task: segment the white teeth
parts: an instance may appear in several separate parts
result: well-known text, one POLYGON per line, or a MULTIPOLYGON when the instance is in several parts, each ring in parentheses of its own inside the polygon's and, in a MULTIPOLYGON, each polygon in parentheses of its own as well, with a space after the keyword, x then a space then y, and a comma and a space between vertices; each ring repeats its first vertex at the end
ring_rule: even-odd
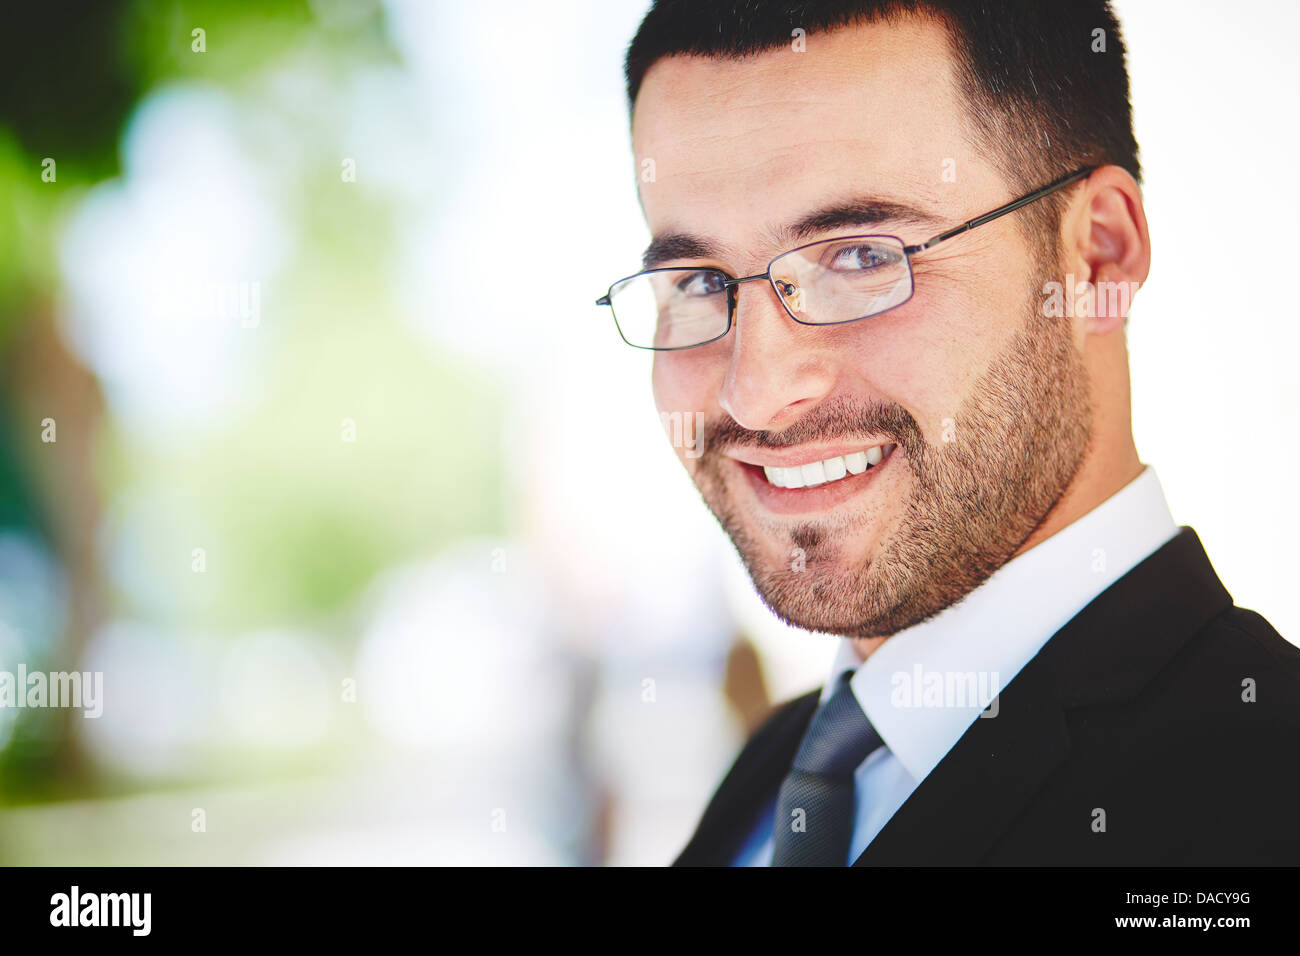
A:
POLYGON ((823 464, 821 461, 802 465, 801 468, 804 485, 809 487, 821 484, 826 482, 827 478, 823 464))
POLYGON ((788 468, 769 466, 764 466, 764 471, 769 483, 781 488, 796 487, 802 487, 801 471, 797 468, 788 468), (799 482, 794 485, 788 484, 792 480, 799 482))
POLYGON ((884 456, 884 446, 878 446, 864 451, 792 467, 764 466, 764 472, 769 482, 777 487, 794 489, 814 486, 841 479, 850 474, 857 475, 880 463, 884 456))

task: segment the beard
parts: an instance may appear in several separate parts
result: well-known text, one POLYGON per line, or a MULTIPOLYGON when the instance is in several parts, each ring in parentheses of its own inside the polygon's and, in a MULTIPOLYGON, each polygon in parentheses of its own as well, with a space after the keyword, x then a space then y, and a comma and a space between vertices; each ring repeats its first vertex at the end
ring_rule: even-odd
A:
POLYGON ((795 627, 857 638, 886 637, 928 619, 963 598, 1009 560, 1042 523, 1071 484, 1090 443, 1092 413, 1083 361, 1072 340, 1069 320, 1043 316, 1038 306, 1042 279, 1053 274, 1044 261, 1031 284, 1026 318, 1005 350, 994 359, 943 430, 947 441, 927 443, 914 417, 898 404, 845 398, 827 401, 782 433, 748 430, 728 418, 705 426, 693 476, 706 503, 732 541, 763 602, 778 618, 795 627), (847 440, 859 434, 898 444, 891 459, 910 468, 910 493, 891 529, 885 529, 876 556, 845 567, 840 546, 862 519, 841 515, 797 522, 761 523, 767 537, 804 558, 800 569, 764 557, 771 551, 743 521, 723 477, 722 447, 786 447, 809 442, 847 440))

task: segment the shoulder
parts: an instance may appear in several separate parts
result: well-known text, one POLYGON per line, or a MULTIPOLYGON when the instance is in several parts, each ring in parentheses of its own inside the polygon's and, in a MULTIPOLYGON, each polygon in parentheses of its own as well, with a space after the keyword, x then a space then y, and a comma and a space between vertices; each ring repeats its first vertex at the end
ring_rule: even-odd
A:
POLYGON ((1257 658, 1280 676, 1296 684, 1300 682, 1300 648, 1286 639, 1260 614, 1252 610, 1234 606, 1211 620, 1203 630, 1207 632, 1210 639, 1236 646, 1242 654, 1257 658))
POLYGON ((793 748, 802 737, 818 705, 821 692, 820 688, 775 705, 769 713, 748 737, 733 763, 728 776, 743 774, 768 760, 773 755, 789 750, 792 758, 793 748))
POLYGON ((1243 703, 1258 703, 1274 717, 1289 715, 1300 718, 1300 648, 1288 641, 1258 612, 1234 605, 1208 620, 1192 637, 1172 663, 1174 670, 1193 680, 1199 675, 1212 675, 1232 682, 1240 692, 1236 700, 1243 703))
POLYGON ((769 713, 748 738, 748 744, 759 744, 779 734, 793 724, 809 721, 819 702, 821 691, 821 687, 807 693, 775 705, 769 713))
POLYGON ((751 734, 709 801, 694 834, 675 862, 676 866, 724 865, 733 859, 741 841, 749 830, 766 794, 775 791, 786 771, 820 697, 819 689, 776 706, 751 734))
MULTIPOLYGON (((1178 715, 1182 722, 1182 742, 1190 744, 1194 728, 1202 746, 1225 745, 1224 758, 1233 763, 1233 756, 1292 753, 1300 738, 1300 649, 1283 638, 1262 615, 1244 608, 1230 606, 1202 623, 1152 675, 1131 705, 1128 716, 1136 722, 1161 721, 1163 715, 1178 715)), ((1140 657, 1144 648, 1132 647, 1127 653, 1140 657)))
MULTIPOLYGON (((1283 638, 1262 615, 1233 605, 1204 623, 1148 689, 1147 702, 1129 710, 1134 738, 1144 741, 1148 774, 1164 776, 1167 809, 1194 792, 1195 827, 1188 821, 1185 833, 1200 832, 1200 838, 1188 838, 1186 862, 1295 862, 1300 856, 1300 774, 1296 773, 1295 755, 1300 744, 1300 649, 1283 638)), ((1134 768, 1135 780, 1144 775, 1134 768)))

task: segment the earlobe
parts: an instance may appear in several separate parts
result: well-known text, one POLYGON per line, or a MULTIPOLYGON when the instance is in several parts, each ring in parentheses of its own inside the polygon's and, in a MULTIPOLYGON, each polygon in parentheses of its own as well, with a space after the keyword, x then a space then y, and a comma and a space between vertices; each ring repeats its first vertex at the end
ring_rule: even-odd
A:
POLYGON ((1077 261, 1084 274, 1081 278, 1092 286, 1093 305, 1083 327, 1088 334, 1103 335, 1122 328, 1135 293, 1147 276, 1150 264, 1150 240, 1140 192, 1131 175, 1118 166, 1105 166, 1097 170, 1087 181, 1075 232, 1077 261))

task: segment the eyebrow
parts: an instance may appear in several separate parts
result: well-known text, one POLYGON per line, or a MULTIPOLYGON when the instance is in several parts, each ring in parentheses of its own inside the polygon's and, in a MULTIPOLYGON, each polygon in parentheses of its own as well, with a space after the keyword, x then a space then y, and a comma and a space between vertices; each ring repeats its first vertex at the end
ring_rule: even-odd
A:
MULTIPOLYGON (((773 248, 789 249, 813 240, 820 234, 845 227, 873 228, 883 223, 936 224, 942 221, 932 213, 912 204, 869 197, 859 197, 829 205, 814 211, 776 229, 767 236, 773 248)), ((725 251, 723 245, 709 238, 678 232, 670 232, 653 238, 642 257, 642 269, 650 269, 670 261, 682 259, 721 259, 725 251)))

